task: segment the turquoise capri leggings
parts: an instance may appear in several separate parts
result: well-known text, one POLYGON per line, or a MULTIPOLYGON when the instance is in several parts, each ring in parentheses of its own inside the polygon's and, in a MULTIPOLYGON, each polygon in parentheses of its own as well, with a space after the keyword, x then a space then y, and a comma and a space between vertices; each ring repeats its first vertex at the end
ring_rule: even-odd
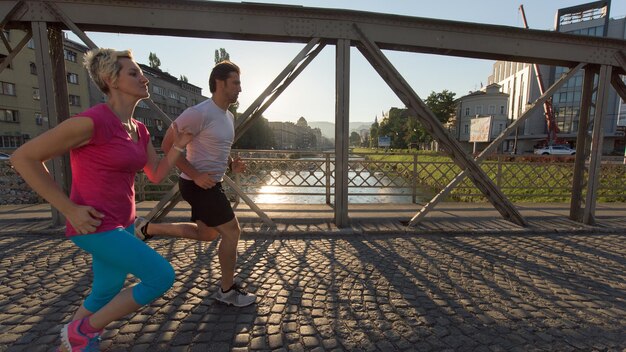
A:
POLYGON ((109 231, 86 235, 72 236, 71 240, 79 247, 92 255, 93 279, 92 291, 84 302, 85 309, 95 313, 113 299, 122 289, 128 273, 133 275, 142 281, 132 288, 132 295, 137 304, 146 305, 167 291, 174 283, 175 273, 170 263, 152 248, 134 236, 134 224, 125 229, 121 228, 109 231))

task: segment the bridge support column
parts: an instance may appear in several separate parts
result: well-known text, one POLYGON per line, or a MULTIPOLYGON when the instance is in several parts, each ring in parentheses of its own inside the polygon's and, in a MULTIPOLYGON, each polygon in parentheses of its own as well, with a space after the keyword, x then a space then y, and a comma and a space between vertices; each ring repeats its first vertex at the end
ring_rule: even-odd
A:
POLYGON ((350 41, 346 39, 341 39, 337 41, 336 50, 336 93, 335 158, 336 159, 334 171, 335 175, 335 223, 337 227, 342 228, 349 226, 348 209, 348 186, 349 132, 349 98, 350 76, 350 41))

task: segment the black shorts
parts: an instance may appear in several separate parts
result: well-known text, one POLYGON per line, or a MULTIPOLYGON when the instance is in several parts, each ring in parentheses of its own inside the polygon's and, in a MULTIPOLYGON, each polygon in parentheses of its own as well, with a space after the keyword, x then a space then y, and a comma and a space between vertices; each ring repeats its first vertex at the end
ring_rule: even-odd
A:
POLYGON ((213 187, 206 190, 196 185, 194 181, 179 178, 179 188, 182 198, 191 205, 191 221, 195 222, 199 220, 210 227, 215 227, 226 223, 235 218, 232 207, 222 187, 221 183, 218 183, 213 187))

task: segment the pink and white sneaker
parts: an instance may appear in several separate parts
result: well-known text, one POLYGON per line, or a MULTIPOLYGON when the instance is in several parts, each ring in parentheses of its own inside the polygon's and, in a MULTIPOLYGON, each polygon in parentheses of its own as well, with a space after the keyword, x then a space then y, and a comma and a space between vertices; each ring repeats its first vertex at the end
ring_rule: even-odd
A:
POLYGON ((86 317, 82 319, 73 321, 64 326, 61 332, 61 337, 63 348, 68 351, 75 352, 99 352, 100 339, 101 331, 94 333, 84 334, 86 333, 81 332, 80 328, 83 324, 87 324, 86 317))

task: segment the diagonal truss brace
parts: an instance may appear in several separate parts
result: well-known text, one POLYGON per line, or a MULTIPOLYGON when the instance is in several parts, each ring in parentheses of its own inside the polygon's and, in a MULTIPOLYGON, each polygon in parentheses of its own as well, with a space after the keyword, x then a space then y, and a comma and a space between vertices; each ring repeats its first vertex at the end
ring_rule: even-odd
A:
MULTIPOLYGON (((45 1, 44 3, 48 9, 58 20, 62 22, 77 36, 91 49, 95 49, 99 47, 75 24, 57 5, 50 1, 45 1)), ((148 98, 143 100, 153 111, 157 113, 158 116, 165 124, 167 128, 172 122, 168 115, 163 112, 152 100, 153 99, 148 98)))
POLYGON ((618 73, 614 70, 611 77, 611 83, 614 88, 618 94, 622 99, 622 100, 626 101, 626 85, 622 80, 618 73))
POLYGON ((467 169, 469 176, 477 187, 500 213, 505 219, 521 226, 526 226, 527 222, 513 205, 489 178, 473 159, 464 151, 456 140, 451 137, 434 114, 427 107, 384 55, 378 46, 355 24, 355 29, 360 37, 361 44, 358 48, 364 56, 388 84, 405 105, 414 112, 427 131, 443 146, 457 164, 463 169, 467 169))
POLYGON ((25 10, 24 1, 18 1, 12 8, 4 17, 0 23, 0 39, 6 48, 9 53, 0 64, 0 74, 7 67, 11 64, 12 61, 15 57, 28 42, 32 37, 32 29, 29 28, 25 36, 15 48, 12 48, 5 35, 3 31, 5 24, 13 18, 20 10, 25 10))
MULTIPOLYGON (((26 34, 14 49, 9 52, 9 56, 8 54, 4 59, 2 63, 0 63, 0 74, 4 69, 10 65, 12 61, 26 45, 28 42, 32 37, 32 30, 28 29, 26 34)), ((0 32, 0 34, 4 39, 4 34, 0 32)))
POLYGON ((241 114, 235 129, 236 139, 240 138, 252 124, 282 93, 321 51, 325 47, 325 43, 320 43, 320 38, 313 38, 270 84, 248 108, 245 112, 241 114))
MULTIPOLYGON (((0 21, 0 30, 4 29, 5 25, 15 17, 19 15, 18 11, 26 11, 27 9, 24 1, 17 1, 14 5, 6 14, 0 21)), ((8 51, 12 51, 10 44, 7 39, 4 35, 4 33, 0 33, 0 37, 3 43, 8 51)))
MULTIPOLYGON (((163 217, 182 199, 177 183, 149 214, 148 217, 149 220, 157 220, 163 217)), ((52 2, 46 1, 45 4, 52 13, 61 21, 91 49, 94 49, 98 47, 80 28, 52 2)), ((259 215, 264 222, 271 226, 274 226, 273 222, 258 208, 228 176, 224 176, 224 180, 250 207, 253 210, 259 215)), ((144 101, 152 110, 156 112, 161 120, 168 126, 172 123, 168 115, 163 112, 151 99, 145 99, 144 101)))
MULTIPOLYGON (((320 43, 320 38, 313 38, 296 56, 274 80, 270 84, 242 115, 241 122, 236 126, 235 135, 235 141, 240 138, 247 129, 251 126, 253 121, 260 116, 267 108, 271 104, 320 52, 323 48, 325 44, 320 44, 312 51, 310 50, 320 43)), ((177 183, 172 188, 150 212, 147 216, 147 220, 158 220, 164 217, 176 204, 181 199, 177 183)), ((245 194, 234 181, 227 176, 224 176, 224 180, 237 194, 265 223, 271 227, 276 226, 270 218, 248 197, 245 194)))
MULTIPOLYGON (((626 101, 626 85, 618 73, 618 69, 614 67, 611 77, 611 83, 614 88, 618 94, 622 99, 622 100, 626 101)), ((626 72, 626 52, 622 51, 616 53, 615 56, 621 67, 626 72)))
MULTIPOLYGON (((477 163, 481 162, 494 150, 517 128, 535 112, 540 107, 560 88, 585 65, 581 63, 564 75, 539 97, 531 105, 524 113, 510 125, 479 154, 475 159, 477 163)), ((415 226, 431 210, 451 192, 453 188, 457 186, 467 176, 467 169, 461 172, 452 180, 419 211, 410 221, 408 226, 415 226)))
POLYGON ((615 53, 615 57, 617 61, 620 65, 623 70, 626 71, 626 51, 620 51, 615 53))

